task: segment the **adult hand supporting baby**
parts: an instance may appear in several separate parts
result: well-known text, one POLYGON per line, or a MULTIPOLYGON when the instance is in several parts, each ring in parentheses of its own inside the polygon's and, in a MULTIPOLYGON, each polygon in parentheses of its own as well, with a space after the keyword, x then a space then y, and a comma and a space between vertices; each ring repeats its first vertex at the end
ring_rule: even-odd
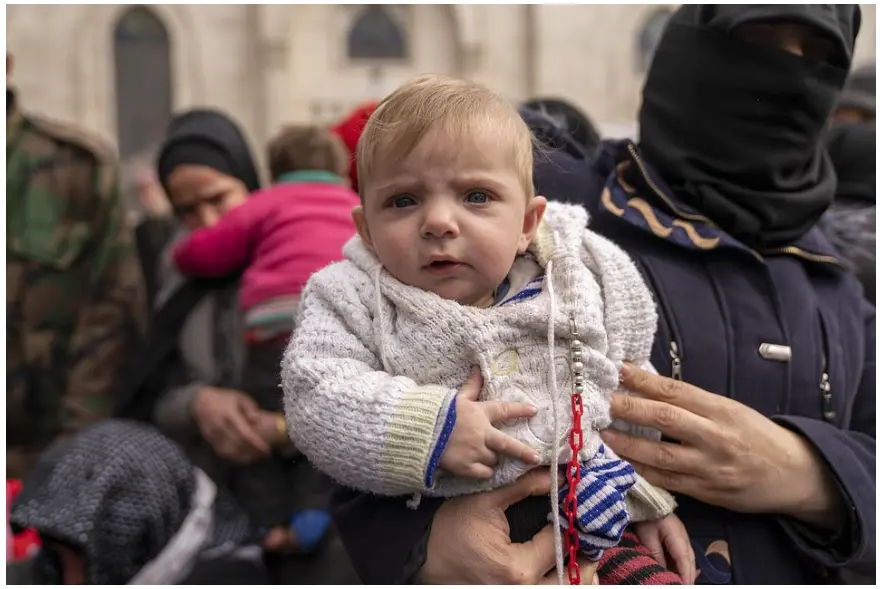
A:
POLYGON ((603 439, 617 454, 626 459, 651 483, 713 505, 740 512, 788 515, 818 526, 831 527, 839 520, 842 502, 831 475, 823 461, 804 438, 782 427, 742 403, 714 394, 684 382, 652 374, 627 363, 622 372, 622 386, 643 396, 613 395, 611 415, 631 423, 656 429, 681 444, 654 441, 610 430, 602 432, 603 439))
MULTIPOLYGON (((510 506, 530 496, 549 495, 551 485, 549 470, 543 468, 532 470, 512 484, 489 492, 463 496, 445 501, 435 515, 428 540, 426 561, 415 579, 419 584, 556 584, 555 557, 552 527, 547 525, 530 541, 520 544, 511 542, 510 531, 505 511, 510 506)), ((580 559, 582 584, 590 584, 595 577, 596 564, 580 559)))
POLYGON ((260 435, 256 425, 260 410, 255 401, 240 391, 210 387, 200 389, 193 400, 191 411, 203 438, 210 444, 217 455, 241 464, 250 463, 268 456, 270 448, 260 435))

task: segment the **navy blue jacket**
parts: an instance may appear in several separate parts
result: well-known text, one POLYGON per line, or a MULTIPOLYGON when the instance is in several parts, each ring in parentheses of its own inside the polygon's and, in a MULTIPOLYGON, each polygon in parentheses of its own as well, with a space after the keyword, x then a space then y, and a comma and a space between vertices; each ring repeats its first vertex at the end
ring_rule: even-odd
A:
MULTIPOLYGON (((679 496, 679 513, 692 539, 700 572, 698 584, 805 584, 832 580, 836 569, 874 570, 875 557, 875 312, 863 297, 859 283, 818 228, 788 247, 768 252, 753 252, 677 201, 671 191, 640 157, 632 142, 605 143, 591 167, 566 157, 536 168, 536 188, 547 197, 583 203, 591 214, 590 227, 620 245, 636 261, 656 298, 660 320, 651 361, 661 374, 678 377, 706 390, 738 400, 809 439, 827 463, 848 503, 848 518, 832 533, 820 534, 788 518, 735 513, 679 496), (790 347, 790 360, 780 361, 763 343, 790 347)), ((418 511, 407 510, 402 499, 370 497, 345 491, 337 494, 336 521, 364 582, 401 582, 422 563, 425 533, 440 501, 424 501, 418 511)))

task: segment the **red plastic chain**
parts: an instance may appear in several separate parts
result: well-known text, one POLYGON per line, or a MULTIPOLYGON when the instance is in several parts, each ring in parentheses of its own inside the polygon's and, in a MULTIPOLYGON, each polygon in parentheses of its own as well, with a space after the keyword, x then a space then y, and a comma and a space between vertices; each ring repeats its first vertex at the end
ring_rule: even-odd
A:
POLYGON ((580 585, 580 580, 579 566, 577 560, 577 556, 579 549, 579 537, 576 530, 575 522, 577 515, 577 487, 581 478, 580 473, 579 454, 583 446, 583 433, 581 427, 583 411, 582 400, 580 393, 574 393, 571 398, 573 422, 569 437, 569 441, 571 452, 571 457, 567 465, 567 471, 568 493, 563 504, 564 513, 568 520, 568 527, 565 533, 565 547, 569 557, 568 566, 568 576, 571 585, 580 585))

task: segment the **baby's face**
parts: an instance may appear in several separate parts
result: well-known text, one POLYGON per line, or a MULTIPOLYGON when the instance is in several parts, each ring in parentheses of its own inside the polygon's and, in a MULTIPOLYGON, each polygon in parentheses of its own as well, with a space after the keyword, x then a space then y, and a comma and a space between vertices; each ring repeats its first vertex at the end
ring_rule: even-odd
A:
POLYGON ((542 197, 530 197, 524 188, 511 150, 493 140, 490 132, 456 141, 439 132, 431 131, 411 151, 398 161, 377 161, 374 172, 362 188, 365 205, 354 213, 360 235, 390 273, 400 281, 466 305, 485 307, 492 305, 495 288, 503 281, 517 255, 525 252, 538 226, 546 203, 542 197))

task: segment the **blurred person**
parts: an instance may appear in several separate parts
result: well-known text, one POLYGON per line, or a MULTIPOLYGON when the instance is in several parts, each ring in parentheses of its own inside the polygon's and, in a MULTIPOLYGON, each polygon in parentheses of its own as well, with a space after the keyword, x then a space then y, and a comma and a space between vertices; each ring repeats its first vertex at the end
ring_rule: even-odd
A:
POLYGON ((369 101, 361 105, 356 108, 343 119, 331 128, 331 131, 339 136, 342 140, 349 153, 349 169, 348 176, 350 180, 352 189, 357 193, 359 189, 358 184, 357 167, 355 155, 357 144, 368 120, 376 108, 378 103, 373 101, 369 101))
MULTIPOLYGON (((686 5, 679 8, 664 32, 645 84, 640 115, 641 142, 605 141, 590 165, 558 150, 547 155, 555 165, 536 166, 535 185, 573 186, 590 213, 590 228, 614 241, 635 260, 655 297, 661 324, 650 356, 661 377, 627 364, 621 384, 638 395, 612 397, 612 416, 663 431, 660 443, 606 430, 602 440, 651 482, 672 489, 697 558, 697 584, 833 583, 852 570, 872 576, 876 558, 876 363, 874 307, 864 300, 856 278, 816 224, 833 199, 837 183, 821 138, 850 66, 861 14, 855 5, 686 5), (579 179, 571 182, 547 182, 542 173, 579 179)), ((482 494, 443 500, 425 497, 414 511, 404 501, 340 490, 335 497, 334 516, 361 577, 371 582, 470 583, 536 582, 553 563, 553 545, 536 533, 547 521, 538 517, 531 529, 516 529, 506 517, 509 506, 528 496, 546 493, 550 480, 536 471, 530 481, 482 494)), ((600 580, 618 572, 619 564, 604 559, 597 565, 600 580)), ((573 195, 544 193, 551 200, 572 200, 573 195)), ((529 497, 539 514, 545 499, 529 497)), ((620 585, 639 581, 625 575, 620 585)))
MULTIPOLYGON (((158 174, 180 226, 162 254, 154 315, 147 344, 132 372, 127 397, 119 409, 122 416, 155 423, 162 432, 181 444, 191 459, 217 483, 231 488, 246 467, 266 460, 272 452, 287 447, 290 442, 275 412, 262 410, 244 389, 246 349, 243 322, 239 306, 240 276, 197 280, 189 279, 177 270, 172 253, 176 243, 201 227, 211 227, 248 200, 250 194, 261 188, 249 145, 238 125, 222 112, 196 108, 176 115, 170 125, 157 162, 158 174)), ((304 556, 281 554, 293 541, 282 534, 269 535, 261 525, 269 570, 274 581, 298 579, 302 582, 344 582, 350 578, 346 557, 332 529, 304 556)), ((323 509, 328 501, 328 483, 304 460, 291 461, 291 468, 298 470, 296 485, 278 500, 290 501, 291 511, 323 509)), ((322 521, 306 518, 291 525, 299 525, 302 539, 313 538, 322 521)))
POLYGON ((93 136, 73 127, 23 112, 11 84, 12 56, 7 52, 7 269, 7 478, 22 477, 43 449, 59 436, 66 436, 113 413, 124 369, 145 326, 146 304, 143 279, 118 189, 116 151, 93 136))
POLYGON ((253 543, 246 515, 206 474, 189 462, 180 448, 153 428, 133 421, 111 419, 87 428, 49 448, 25 476, 23 488, 13 504, 10 520, 15 529, 30 528, 39 532, 43 545, 36 556, 11 569, 15 577, 6 580, 16 584, 114 585, 129 584, 219 584, 268 583, 268 577, 260 561, 260 549, 253 543))
POLYGON ((859 123, 874 124, 876 117, 876 65, 872 63, 857 68, 852 71, 845 86, 832 117, 833 123, 859 123))
POLYGON ((837 175, 837 189, 834 202, 822 218, 821 225, 835 246, 852 264, 864 290, 865 296, 872 304, 876 303, 875 289, 876 261, 876 130, 874 125, 862 123, 842 123, 831 127, 827 139, 827 149, 837 175))
POLYGON ((592 121, 582 110, 565 100, 557 98, 534 98, 523 103, 522 107, 546 116, 553 120, 558 126, 582 148, 589 157, 593 155, 601 142, 601 136, 592 121))
MULTIPOLYGON (((253 193, 247 201, 229 212, 212 225, 197 229, 174 247, 174 260, 182 274, 196 278, 219 278, 243 271, 239 298, 247 347, 243 380, 246 391, 263 410, 277 413, 278 428, 285 433, 278 379, 280 360, 293 327, 302 289, 311 275, 328 264, 342 259, 342 246, 356 231, 350 212, 359 202, 358 196, 347 186, 348 154, 340 139, 329 131, 313 126, 291 126, 283 129, 269 144, 268 157, 273 186, 253 193)), ((288 490, 296 482, 288 478, 298 472, 289 467, 289 454, 282 451, 263 461, 241 470, 233 487, 239 500, 259 524, 273 529, 273 538, 292 515, 288 490)))

